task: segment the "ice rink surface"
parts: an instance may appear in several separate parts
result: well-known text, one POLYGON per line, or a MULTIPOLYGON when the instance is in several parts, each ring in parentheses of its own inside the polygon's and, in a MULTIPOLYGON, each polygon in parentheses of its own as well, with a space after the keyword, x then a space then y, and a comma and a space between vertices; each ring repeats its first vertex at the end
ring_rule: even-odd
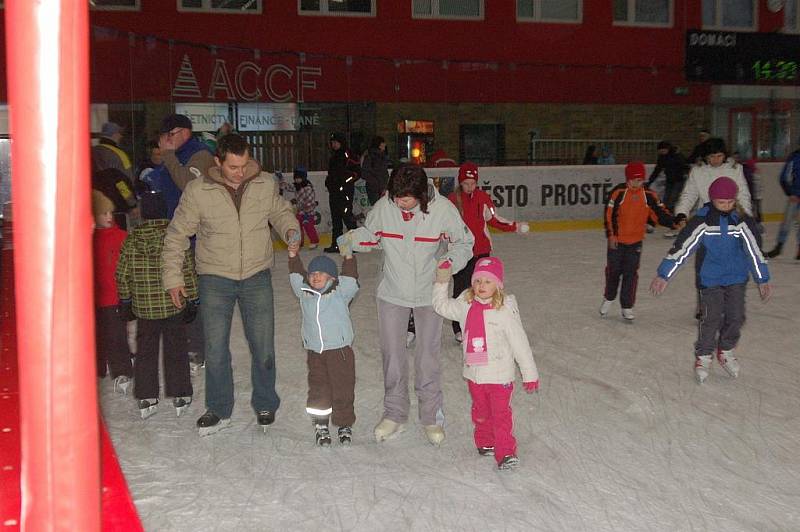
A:
MULTIPOLYGON (((277 252, 274 271, 278 389, 283 403, 266 435, 257 426, 250 406, 249 355, 237 314, 232 335, 237 400, 230 429, 205 438, 198 437, 194 422, 203 412, 203 376, 195 377, 195 403, 178 419, 169 401, 162 400, 159 412, 143 422, 132 398, 115 395, 107 378, 101 385, 102 408, 142 521, 147 531, 491 530, 596 531, 645 530, 800 531, 800 267, 792 234, 786 254, 769 262, 776 294, 763 305, 752 282, 748 287, 747 321, 737 353, 742 368, 738 380, 730 379, 715 361, 708 383, 699 387, 692 374, 695 335, 693 271, 690 264, 658 299, 646 292, 657 265, 671 244, 658 231, 645 240, 634 324, 621 320, 618 303, 604 320, 597 315, 604 283, 605 243, 601 230, 589 231, 494 235, 494 252, 506 262, 506 290, 516 295, 542 378, 539 394, 525 395, 518 379, 513 404, 520 465, 516 471, 497 471, 493 459, 477 455, 472 439, 469 396, 461 375, 461 351, 445 321, 442 354, 447 439, 439 449, 428 444, 417 420, 413 390, 410 426, 399 438, 377 445, 371 434, 382 413, 383 386, 374 297, 382 258, 379 252, 358 255, 361 291, 352 305, 357 363, 356 416, 353 447, 315 448, 312 426, 304 411, 307 388, 305 354, 300 341, 300 308, 289 287, 285 252, 277 252)), ((768 224, 765 249, 773 245, 778 224, 768 224)), ((316 252, 302 251, 306 264, 316 252)))

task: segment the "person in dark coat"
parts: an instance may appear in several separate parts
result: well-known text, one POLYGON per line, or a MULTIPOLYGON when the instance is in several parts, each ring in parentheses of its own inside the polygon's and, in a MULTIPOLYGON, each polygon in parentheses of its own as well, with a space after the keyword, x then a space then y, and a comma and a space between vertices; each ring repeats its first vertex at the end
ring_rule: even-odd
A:
POLYGON ((386 149, 386 142, 384 138, 380 136, 375 136, 371 141, 368 149, 364 154, 361 161, 362 177, 366 183, 368 198, 370 205, 374 205, 377 200, 382 196, 385 190, 389 175, 388 172, 389 161, 386 149))
POLYGON ((585 165, 598 165, 598 151, 596 145, 589 145, 586 150, 584 156, 582 164, 585 165))
POLYGON ((336 132, 331 135, 329 142, 332 152, 328 168, 328 174, 325 181, 325 185, 329 193, 329 199, 332 227, 331 245, 323 250, 328 253, 338 253, 339 251, 336 241, 343 231, 343 223, 349 230, 356 229, 356 223, 353 213, 353 201, 355 186, 355 182, 359 177, 361 169, 358 161, 353 159, 347 149, 344 134, 336 132))
POLYGON ((676 148, 669 141, 660 141, 657 146, 658 156, 656 165, 651 173, 647 182, 649 188, 662 172, 665 174, 665 189, 662 201, 668 210, 672 211, 682 191, 688 170, 688 165, 683 156, 678 153, 676 148))

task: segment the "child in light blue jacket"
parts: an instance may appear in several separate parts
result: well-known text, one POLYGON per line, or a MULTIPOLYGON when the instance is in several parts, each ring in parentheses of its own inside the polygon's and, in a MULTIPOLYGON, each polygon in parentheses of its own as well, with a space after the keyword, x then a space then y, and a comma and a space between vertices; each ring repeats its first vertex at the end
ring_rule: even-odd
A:
POLYGON ((349 312, 349 304, 358 291, 356 259, 351 255, 344 258, 341 276, 333 260, 323 255, 315 257, 309 264, 307 274, 299 255, 290 251, 289 258, 290 284, 301 305, 303 345, 307 349, 308 381, 309 386, 306 411, 314 421, 316 444, 320 446, 330 446, 331 439, 328 427, 329 419, 338 427, 339 442, 343 445, 349 445, 352 437, 352 426, 355 422, 354 403, 355 374, 354 353, 351 347, 354 335, 349 312))

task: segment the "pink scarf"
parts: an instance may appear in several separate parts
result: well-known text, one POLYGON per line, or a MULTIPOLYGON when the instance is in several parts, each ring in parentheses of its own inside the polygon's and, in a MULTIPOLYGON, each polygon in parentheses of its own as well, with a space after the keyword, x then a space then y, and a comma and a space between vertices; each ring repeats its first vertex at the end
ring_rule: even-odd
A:
POLYGON ((469 366, 481 366, 488 365, 488 348, 485 329, 484 312, 487 309, 491 309, 491 303, 481 303, 477 298, 472 301, 466 317, 465 330, 466 341, 464 342, 465 350, 465 363, 469 366))

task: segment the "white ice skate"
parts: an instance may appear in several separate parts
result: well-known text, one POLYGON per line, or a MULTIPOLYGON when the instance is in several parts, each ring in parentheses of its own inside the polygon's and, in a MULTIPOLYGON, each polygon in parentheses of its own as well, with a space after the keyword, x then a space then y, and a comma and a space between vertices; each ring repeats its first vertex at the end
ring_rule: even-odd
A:
POLYGON ((605 317, 608 313, 613 303, 613 301, 608 301, 610 300, 603 299, 603 301, 599 309, 599 313, 601 317, 605 317))
POLYGON ((329 428, 327 424, 321 424, 317 423, 315 426, 315 437, 316 445, 322 447, 329 447, 331 444, 331 438, 329 428))
POLYGON ((140 413, 142 419, 146 419, 153 415, 157 412, 158 398, 151 398, 147 399, 138 400, 137 403, 140 413))
POLYGON ((124 375, 120 375, 115 378, 113 382, 113 389, 115 393, 120 393, 126 395, 132 383, 132 381, 130 377, 124 375))
POLYGON ((205 361, 200 359, 199 353, 193 352, 189 352, 189 367, 191 376, 195 376, 200 373, 205 366, 205 361))
POLYGON ((514 455, 508 455, 503 457, 503 458, 498 465, 498 470, 511 470, 515 468, 519 465, 519 459, 514 455))
POLYGON ((399 434, 405 431, 405 425, 393 421, 388 419, 384 419, 375 427, 374 432, 375 438, 378 443, 394 437, 399 434))
POLYGON ((733 378, 737 378, 738 376, 740 367, 738 361, 734 356, 732 350, 719 350, 717 354, 717 359, 723 369, 733 378))
POLYGON ((176 410, 176 416, 180 417, 184 411, 186 411, 192 402, 192 397, 174 397, 173 400, 173 405, 176 410))
POLYGON ((624 319, 629 322, 632 322, 635 318, 635 316, 632 309, 630 308, 622 308, 621 310, 621 314, 624 319))
POLYGON ((709 354, 705 356, 700 356, 696 357, 695 366, 694 366, 696 381, 697 379, 698 384, 702 384, 708 379, 712 358, 709 354))
POLYGON ((414 342, 416 337, 415 332, 411 331, 407 332, 406 344, 406 348, 410 348, 414 342))
POLYGON ((344 446, 350 446, 352 441, 352 428, 349 426, 343 426, 338 428, 338 436, 340 444, 344 446))
POLYGON ((424 428, 427 438, 430 443, 435 446, 439 446, 443 442, 445 438, 445 433, 442 426, 438 425, 426 425, 424 428))

